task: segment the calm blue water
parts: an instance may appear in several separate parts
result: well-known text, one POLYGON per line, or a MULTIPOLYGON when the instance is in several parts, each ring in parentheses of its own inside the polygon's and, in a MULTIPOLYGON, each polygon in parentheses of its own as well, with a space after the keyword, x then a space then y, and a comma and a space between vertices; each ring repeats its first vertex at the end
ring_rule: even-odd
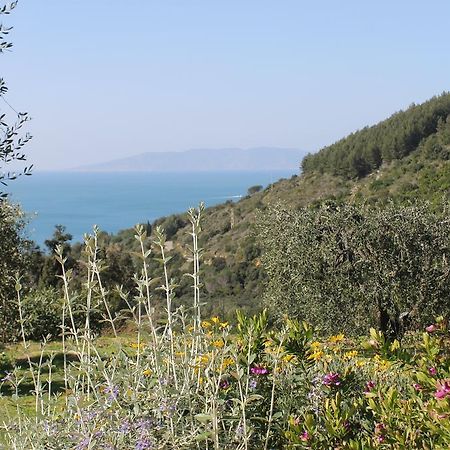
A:
POLYGON ((183 212, 202 201, 209 207, 229 199, 238 200, 240 196, 245 196, 249 187, 255 185, 265 186, 282 178, 290 177, 294 172, 250 173, 198 173, 194 174, 156 173, 52 173, 36 172, 30 177, 23 177, 11 183, 8 187, 12 201, 19 203, 30 216, 28 235, 40 245, 51 236, 56 224, 63 224, 73 236, 73 241, 81 241, 84 233, 90 232, 94 224, 99 226, 102 230, 113 233, 125 228, 133 227, 137 223, 144 223, 166 215, 183 212))

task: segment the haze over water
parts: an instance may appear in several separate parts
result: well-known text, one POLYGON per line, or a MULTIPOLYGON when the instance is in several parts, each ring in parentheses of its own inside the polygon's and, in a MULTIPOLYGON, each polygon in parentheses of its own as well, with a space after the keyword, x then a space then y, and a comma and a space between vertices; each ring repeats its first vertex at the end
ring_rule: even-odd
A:
POLYGON ((281 178, 293 176, 293 171, 276 172, 192 173, 83 173, 57 172, 38 172, 29 177, 23 177, 11 183, 8 187, 12 201, 20 203, 24 211, 30 214, 28 236, 41 246, 52 234, 56 224, 63 224, 73 236, 73 241, 82 241, 84 233, 91 233, 93 225, 98 225, 101 229, 110 233, 115 233, 119 230, 132 227, 136 224, 150 222, 160 217, 183 212, 202 201, 209 207, 230 200, 234 201, 246 195, 249 187, 255 185, 267 186, 281 178))

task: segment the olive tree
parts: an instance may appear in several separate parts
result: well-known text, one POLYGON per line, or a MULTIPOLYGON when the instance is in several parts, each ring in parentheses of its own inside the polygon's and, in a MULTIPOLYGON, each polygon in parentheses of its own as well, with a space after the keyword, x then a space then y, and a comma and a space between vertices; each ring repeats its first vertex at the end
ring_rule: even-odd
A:
POLYGON ((450 220, 447 214, 433 212, 427 204, 403 206, 390 204, 383 208, 351 205, 339 205, 328 203, 319 207, 294 210, 278 205, 260 214, 258 228, 259 240, 263 250, 263 262, 269 278, 265 299, 277 316, 292 315, 304 319, 331 333, 340 330, 355 334, 365 331, 371 326, 377 327, 393 338, 400 336, 406 329, 421 326, 439 315, 450 316, 450 266, 449 262, 450 242, 450 220))

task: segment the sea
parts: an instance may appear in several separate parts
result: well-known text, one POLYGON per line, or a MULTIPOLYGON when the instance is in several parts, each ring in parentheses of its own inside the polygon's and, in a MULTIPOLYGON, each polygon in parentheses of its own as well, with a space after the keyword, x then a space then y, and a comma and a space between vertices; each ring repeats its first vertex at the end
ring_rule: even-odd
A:
POLYGON ((25 234, 42 248, 45 240, 51 237, 56 225, 64 225, 73 238, 72 242, 82 242, 84 234, 92 232, 94 224, 107 233, 116 233, 120 230, 132 227, 136 224, 151 222, 158 218, 176 213, 182 213, 202 202, 208 207, 231 200, 236 201, 247 195, 248 188, 255 185, 267 186, 282 178, 289 178, 295 174, 295 170, 266 172, 166 173, 121 172, 117 173, 49 172, 36 172, 31 176, 21 177, 11 182, 5 190, 10 193, 10 200, 21 205, 27 216, 28 224, 25 234))

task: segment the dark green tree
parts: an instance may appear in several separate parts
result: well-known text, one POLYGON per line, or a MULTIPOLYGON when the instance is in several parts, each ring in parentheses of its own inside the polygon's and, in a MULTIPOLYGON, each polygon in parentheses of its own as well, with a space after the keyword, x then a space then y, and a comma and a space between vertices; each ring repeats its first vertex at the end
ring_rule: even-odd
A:
POLYGON ((364 332, 371 326, 381 329, 391 337, 401 336, 406 329, 419 327, 433 320, 436 315, 450 316, 450 222, 447 210, 444 214, 435 213, 428 205, 398 206, 390 204, 383 208, 351 205, 337 205, 330 203, 314 209, 309 208, 293 211, 283 207, 272 208, 259 219, 259 238, 263 251, 263 262, 269 278, 266 300, 277 316, 290 315, 309 321, 328 333, 344 330, 352 335, 364 332))

